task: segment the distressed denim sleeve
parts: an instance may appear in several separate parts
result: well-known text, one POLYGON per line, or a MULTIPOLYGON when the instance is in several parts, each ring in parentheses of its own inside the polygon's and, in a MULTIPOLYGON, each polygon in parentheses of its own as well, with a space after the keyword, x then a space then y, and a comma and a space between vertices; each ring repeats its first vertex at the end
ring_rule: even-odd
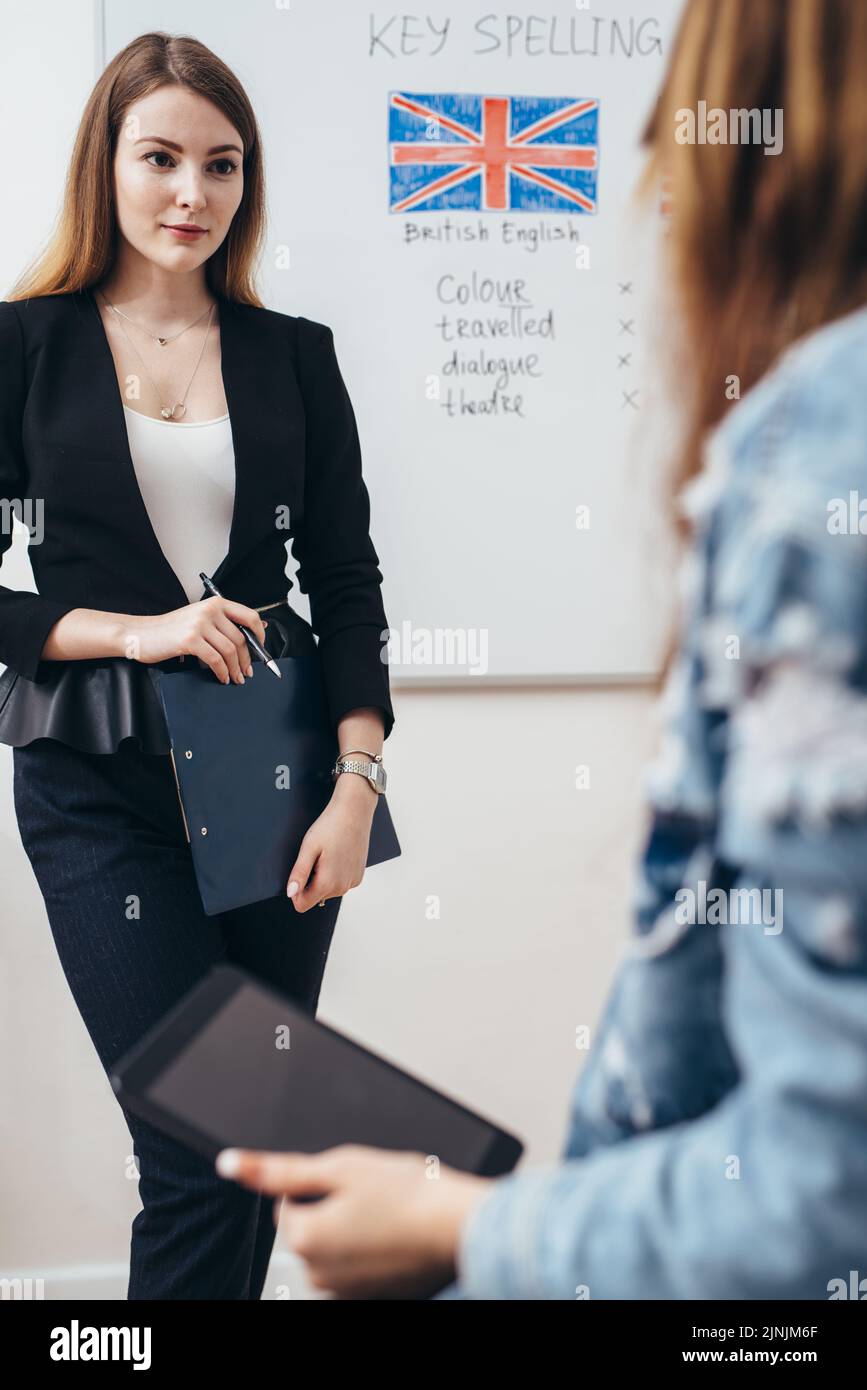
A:
MULTIPOLYGON (((719 1021, 738 1068, 737 1080, 703 1113, 630 1134, 575 1158, 500 1180, 470 1215, 463 1232, 457 1265, 463 1294, 477 1299, 826 1299, 847 1284, 852 1269, 867 1276, 867 700, 867 540, 858 525, 834 528, 835 504, 845 499, 851 519, 859 497, 867 500, 867 391, 853 379, 853 355, 827 362, 809 356, 786 390, 759 399, 728 438, 733 468, 709 522, 703 555, 707 604, 696 638, 703 646, 702 680, 692 686, 692 710, 713 710, 722 741, 711 849, 731 869, 727 920, 672 933, 670 949, 623 968, 644 971, 632 1008, 656 988, 662 968, 675 1011, 683 1006, 677 964, 712 933, 724 964, 719 1021), (774 911, 755 921, 736 920, 733 894, 773 894, 774 911), (765 423, 750 418, 764 403, 765 423)), ((688 1063, 700 1073, 703 1055, 697 1049, 688 1063)))

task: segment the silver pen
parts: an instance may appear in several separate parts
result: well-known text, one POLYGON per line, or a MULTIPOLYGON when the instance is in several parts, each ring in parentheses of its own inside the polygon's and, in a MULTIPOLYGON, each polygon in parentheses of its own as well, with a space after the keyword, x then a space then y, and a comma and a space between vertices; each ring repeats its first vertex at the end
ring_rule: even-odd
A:
MULTIPOLYGON (((251 631, 244 624, 236 624, 253 650, 267 666, 278 678, 282 678, 282 674, 275 660, 269 657, 268 654, 251 631)), ((200 577, 205 588, 211 596, 223 597, 211 578, 205 572, 200 572, 200 577)))

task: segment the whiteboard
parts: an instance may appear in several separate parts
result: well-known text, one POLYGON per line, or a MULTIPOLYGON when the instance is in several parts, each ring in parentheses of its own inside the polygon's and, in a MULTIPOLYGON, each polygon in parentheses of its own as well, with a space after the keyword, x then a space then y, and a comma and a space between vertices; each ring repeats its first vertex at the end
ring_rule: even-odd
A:
MULTIPOLYGON (((114 0, 100 11, 103 61, 149 28, 195 35, 229 63, 247 89, 263 133, 270 227, 259 290, 268 307, 329 323, 357 417, 390 628, 390 670, 394 685, 646 679, 658 669, 666 608, 649 582, 648 536, 635 457, 646 406, 641 364, 649 342, 645 295, 652 272, 644 240, 631 236, 629 202, 640 166, 639 135, 667 61, 681 0, 601 0, 545 6, 513 0, 501 11, 467 0, 411 12, 349 0, 263 0, 241 6, 205 0, 114 0)), ((306 601, 294 588, 291 600, 307 615, 306 601)))

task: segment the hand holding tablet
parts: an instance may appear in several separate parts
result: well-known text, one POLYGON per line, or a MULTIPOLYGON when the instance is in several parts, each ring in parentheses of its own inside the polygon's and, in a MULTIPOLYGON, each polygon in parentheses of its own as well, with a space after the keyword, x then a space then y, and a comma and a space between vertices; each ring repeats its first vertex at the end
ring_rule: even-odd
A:
POLYGON ((513 1169, 524 1146, 496 1125, 300 1010, 293 1002, 236 967, 224 964, 216 967, 112 1068, 111 1082, 122 1104, 211 1160, 225 1147, 308 1154, 348 1144, 418 1153, 435 1163, 482 1176, 498 1176, 513 1169))

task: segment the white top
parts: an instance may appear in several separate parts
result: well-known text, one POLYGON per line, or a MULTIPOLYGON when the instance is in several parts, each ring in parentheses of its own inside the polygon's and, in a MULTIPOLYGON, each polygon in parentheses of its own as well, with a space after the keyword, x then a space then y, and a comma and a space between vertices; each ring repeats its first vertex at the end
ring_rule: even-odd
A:
POLYGON ((129 444, 139 488, 159 544, 191 602, 203 598, 203 586, 198 572, 213 574, 228 552, 235 488, 235 461, 229 414, 204 422, 173 422, 149 417, 124 405, 129 444))

